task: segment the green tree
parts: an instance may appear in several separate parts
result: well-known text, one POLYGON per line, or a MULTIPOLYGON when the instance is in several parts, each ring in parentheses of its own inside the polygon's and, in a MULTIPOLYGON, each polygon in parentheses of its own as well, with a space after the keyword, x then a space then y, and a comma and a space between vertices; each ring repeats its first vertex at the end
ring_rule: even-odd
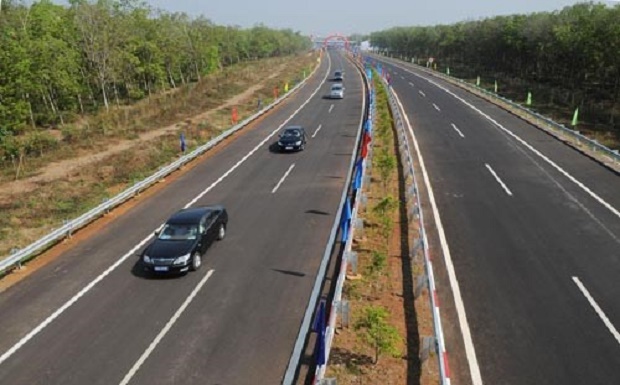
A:
POLYGON ((397 358, 400 354, 399 346, 402 340, 397 329, 388 323, 389 313, 384 307, 369 306, 364 308, 361 316, 357 321, 354 329, 358 332, 358 336, 373 349, 374 353, 373 363, 376 364, 381 354, 389 354, 397 358))

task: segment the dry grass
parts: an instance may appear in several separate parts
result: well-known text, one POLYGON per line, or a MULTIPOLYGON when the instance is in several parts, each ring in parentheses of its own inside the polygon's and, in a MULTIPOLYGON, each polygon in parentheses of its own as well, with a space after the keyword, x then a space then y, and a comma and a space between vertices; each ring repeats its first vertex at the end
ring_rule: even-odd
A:
MULTIPOLYGON (((188 149, 198 146, 231 126, 231 110, 233 105, 238 107, 239 121, 256 111, 258 97, 262 97, 264 106, 270 101, 274 86, 281 87, 286 82, 301 78, 301 73, 316 64, 315 57, 305 55, 301 57, 291 57, 248 63, 206 78, 202 82, 187 88, 153 97, 151 101, 143 101, 132 107, 122 107, 106 116, 93 117, 88 124, 91 128, 96 121, 117 122, 109 125, 105 135, 91 131, 94 138, 89 138, 86 130, 74 148, 48 154, 27 164, 28 172, 33 174, 41 171, 44 165, 65 159, 81 164, 65 174, 51 180, 42 179, 30 185, 27 193, 13 190, 0 194, 0 256, 8 255, 11 249, 23 247, 62 224, 63 220, 71 219, 100 203, 179 156, 178 131, 182 129, 187 138, 188 149), (133 140, 127 149, 82 165, 80 159, 88 158, 123 141, 125 137, 138 135, 143 131, 164 130, 161 134, 148 140, 133 140), (243 92, 252 88, 252 93, 243 92)), ((10 176, 4 176, 3 188, 13 183, 10 176)))

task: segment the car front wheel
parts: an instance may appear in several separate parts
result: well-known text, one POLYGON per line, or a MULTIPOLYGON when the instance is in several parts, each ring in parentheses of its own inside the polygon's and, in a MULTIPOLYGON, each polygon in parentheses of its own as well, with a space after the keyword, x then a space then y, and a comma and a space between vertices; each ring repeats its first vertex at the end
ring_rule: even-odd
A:
POLYGON ((226 225, 222 223, 220 226, 218 230, 218 234, 217 238, 218 240, 222 240, 225 238, 226 234, 226 225))
POLYGON ((199 252, 195 252, 192 257, 191 265, 191 269, 192 271, 196 271, 199 270, 202 265, 202 257, 199 252))

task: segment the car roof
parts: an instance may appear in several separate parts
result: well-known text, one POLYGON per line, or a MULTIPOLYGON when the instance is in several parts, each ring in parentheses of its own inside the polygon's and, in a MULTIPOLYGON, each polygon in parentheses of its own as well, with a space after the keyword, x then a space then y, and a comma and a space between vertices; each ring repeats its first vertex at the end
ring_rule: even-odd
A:
POLYGON ((222 205, 210 205, 179 210, 168 219, 167 223, 177 224, 184 223, 191 223, 198 222, 202 217, 211 212, 216 211, 221 211, 224 209, 222 205))
POLYGON ((336 83, 331 86, 332 89, 337 88, 341 88, 343 87, 342 83, 336 83))

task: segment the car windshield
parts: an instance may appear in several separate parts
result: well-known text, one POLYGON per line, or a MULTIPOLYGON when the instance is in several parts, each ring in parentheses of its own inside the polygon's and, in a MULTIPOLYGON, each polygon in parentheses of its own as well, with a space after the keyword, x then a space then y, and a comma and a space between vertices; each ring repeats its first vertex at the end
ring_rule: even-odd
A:
POLYGON ((198 226, 193 224, 170 224, 165 224, 158 237, 158 239, 163 240, 192 240, 196 239, 198 232, 198 226))
POLYGON ((335 76, 340 76, 343 74, 339 71, 336 71, 335 74, 335 76))
POLYGON ((283 136, 284 137, 290 137, 288 138, 295 137, 300 137, 301 135, 301 134, 300 130, 294 129, 288 129, 284 131, 283 136))
POLYGON ((333 91, 340 91, 342 88, 342 86, 338 84, 337 85, 333 85, 331 89, 333 91))

